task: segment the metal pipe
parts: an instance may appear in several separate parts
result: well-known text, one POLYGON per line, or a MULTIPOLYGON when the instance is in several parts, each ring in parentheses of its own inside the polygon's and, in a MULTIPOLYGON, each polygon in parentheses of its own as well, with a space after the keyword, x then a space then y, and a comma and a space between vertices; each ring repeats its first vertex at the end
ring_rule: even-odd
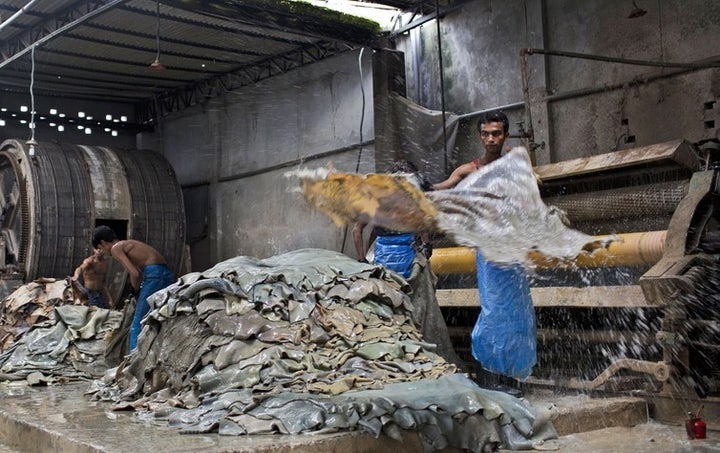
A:
POLYGON ((1 69, 30 51, 35 46, 43 44, 64 33, 76 27, 84 22, 130 0, 114 0, 61 27, 49 34, 37 40, 18 52, 0 62, 0 69, 1 69))
POLYGON ((680 63, 644 60, 629 59, 590 54, 543 49, 531 48, 521 49, 521 58, 527 55, 540 54, 567 57, 600 61, 643 66, 651 66, 664 68, 669 67, 691 69, 704 69, 720 67, 720 61, 711 61, 707 63, 680 63))
POLYGON ((525 113, 526 133, 528 140, 528 151, 532 166, 536 165, 535 145, 534 134, 534 129, 532 121, 530 96, 529 89, 529 79, 527 71, 527 62, 526 49, 521 49, 520 56, 521 60, 520 64, 521 68, 521 73, 523 97, 525 106, 524 113, 525 113))
POLYGON ((31 0, 24 6, 6 20, 0 23, 0 32, 7 26, 14 21, 24 13, 39 0, 31 0))
POLYGON ((472 118, 477 117, 486 113, 498 111, 506 111, 521 108, 525 106, 525 102, 523 101, 513 103, 486 109, 465 113, 466 114, 457 115, 458 120, 467 120, 472 118))
POLYGON ((469 2, 469 0, 464 0, 460 1, 456 1, 451 5, 444 6, 441 11, 436 10, 431 14, 422 17, 416 21, 410 23, 392 32, 388 35, 387 39, 391 41, 413 29, 417 28, 430 21, 438 17, 443 17, 449 13, 461 8, 464 4, 469 2))
MULTIPOLYGON (((538 252, 529 252, 529 258, 532 264, 541 269, 560 268, 589 268, 623 266, 635 266, 655 263, 659 261, 664 251, 664 246, 667 230, 658 231, 618 234, 618 240, 613 242, 606 248, 596 250, 590 255, 580 254, 575 258, 568 260, 547 257, 538 252)), ((432 271, 436 274, 451 274, 472 273, 476 271, 475 249, 468 247, 436 248, 430 260, 432 271)), ((595 238, 599 240, 604 237, 596 236, 595 238)))

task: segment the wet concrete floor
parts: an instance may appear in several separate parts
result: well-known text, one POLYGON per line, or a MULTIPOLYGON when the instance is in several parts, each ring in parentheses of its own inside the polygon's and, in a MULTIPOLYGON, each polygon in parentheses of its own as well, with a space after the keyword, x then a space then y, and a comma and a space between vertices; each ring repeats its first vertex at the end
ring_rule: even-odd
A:
POLYGON ((626 453, 660 453, 701 452, 720 452, 720 431, 709 431, 706 440, 688 440, 684 426, 676 426, 652 422, 648 422, 631 427, 616 427, 590 431, 563 436, 556 440, 550 441, 544 445, 545 449, 554 448, 558 451, 570 453, 579 452, 626 453))
MULTIPOLYGON (((377 452, 422 452, 422 446, 412 433, 402 443, 382 436, 378 440, 360 432, 312 435, 280 435, 232 437, 213 434, 201 435, 181 435, 173 428, 140 422, 133 413, 112 411, 110 404, 91 401, 83 394, 90 384, 84 382, 48 387, 29 387, 24 384, 0 383, 0 452, 118 452, 137 451, 210 452, 301 453, 339 452, 346 453, 377 452)), ((560 437, 537 446, 536 450, 571 452, 720 452, 720 432, 710 426, 706 440, 688 440, 683 427, 656 423, 648 420, 646 404, 640 398, 618 398, 592 399, 584 395, 559 396, 546 392, 528 393, 527 398, 539 409, 550 410, 560 437)))
POLYGON ((13 451, 32 452, 144 452, 236 452, 240 453, 289 452, 358 452, 374 452, 389 451, 406 452, 423 451, 417 437, 410 436, 401 443, 383 436, 378 439, 361 432, 348 432, 328 434, 290 435, 220 436, 216 434, 205 434, 182 435, 176 429, 165 426, 157 426, 140 421, 133 412, 113 411, 111 403, 93 402, 83 395, 89 384, 84 382, 46 387, 31 387, 17 383, 0 383, 0 453, 13 451))

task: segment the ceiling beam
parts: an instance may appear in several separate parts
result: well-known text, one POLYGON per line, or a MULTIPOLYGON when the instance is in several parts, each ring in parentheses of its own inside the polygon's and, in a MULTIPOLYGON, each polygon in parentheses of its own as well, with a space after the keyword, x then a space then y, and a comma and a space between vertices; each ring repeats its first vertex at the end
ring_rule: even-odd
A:
POLYGON ((191 106, 199 104, 209 99, 225 93, 289 71, 345 52, 353 49, 353 47, 335 42, 323 41, 274 57, 239 68, 229 73, 220 75, 188 85, 180 89, 166 92, 158 96, 154 100, 145 103, 139 107, 137 112, 138 122, 153 122, 157 119, 191 106))
POLYGON ((0 69, 6 66, 31 51, 32 47, 43 44, 90 19, 106 12, 128 0, 88 0, 81 5, 66 10, 32 27, 27 28, 13 38, 5 40, 0 43, 0 56, 2 60, 0 64, 0 69))
POLYGON ((377 22, 300 2, 293 2, 282 0, 236 0, 232 1, 202 0, 164 0, 163 4, 176 8, 208 16, 273 30, 323 39, 332 39, 375 48, 384 46, 382 34, 377 22))

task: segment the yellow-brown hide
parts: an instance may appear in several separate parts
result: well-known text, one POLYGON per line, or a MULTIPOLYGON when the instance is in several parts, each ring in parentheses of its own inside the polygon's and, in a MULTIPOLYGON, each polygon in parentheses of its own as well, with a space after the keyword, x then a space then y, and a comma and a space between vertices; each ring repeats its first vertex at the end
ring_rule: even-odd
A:
POLYGON ((409 232, 432 228, 435 226, 436 208, 425 196, 422 191, 411 184, 405 177, 385 174, 372 174, 364 175, 340 173, 331 173, 325 179, 315 180, 308 178, 302 178, 302 187, 304 195, 309 203, 327 215, 338 225, 352 223, 357 221, 379 225, 392 230, 409 232))

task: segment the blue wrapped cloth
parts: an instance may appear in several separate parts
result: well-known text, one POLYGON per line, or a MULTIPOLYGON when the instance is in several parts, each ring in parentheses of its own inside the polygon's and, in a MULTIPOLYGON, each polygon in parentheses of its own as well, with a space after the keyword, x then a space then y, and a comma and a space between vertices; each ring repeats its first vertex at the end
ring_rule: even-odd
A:
POLYGON ((138 339, 142 326, 141 322, 150 309, 147 298, 154 293, 167 287, 175 281, 174 275, 166 265, 162 264, 146 265, 142 270, 143 277, 131 326, 129 334, 129 348, 131 351, 136 348, 138 339))
POLYGON ((414 233, 397 234, 378 235, 375 242, 375 250, 374 263, 383 265, 400 274, 406 279, 410 277, 413 263, 416 251, 413 245, 415 238, 414 233))
POLYGON ((471 334, 471 348, 473 357, 488 371, 524 380, 531 374, 533 366, 537 363, 536 328, 535 314, 525 271, 521 264, 501 265, 487 261, 480 252, 476 250, 478 288, 480 293, 481 311, 471 334))

